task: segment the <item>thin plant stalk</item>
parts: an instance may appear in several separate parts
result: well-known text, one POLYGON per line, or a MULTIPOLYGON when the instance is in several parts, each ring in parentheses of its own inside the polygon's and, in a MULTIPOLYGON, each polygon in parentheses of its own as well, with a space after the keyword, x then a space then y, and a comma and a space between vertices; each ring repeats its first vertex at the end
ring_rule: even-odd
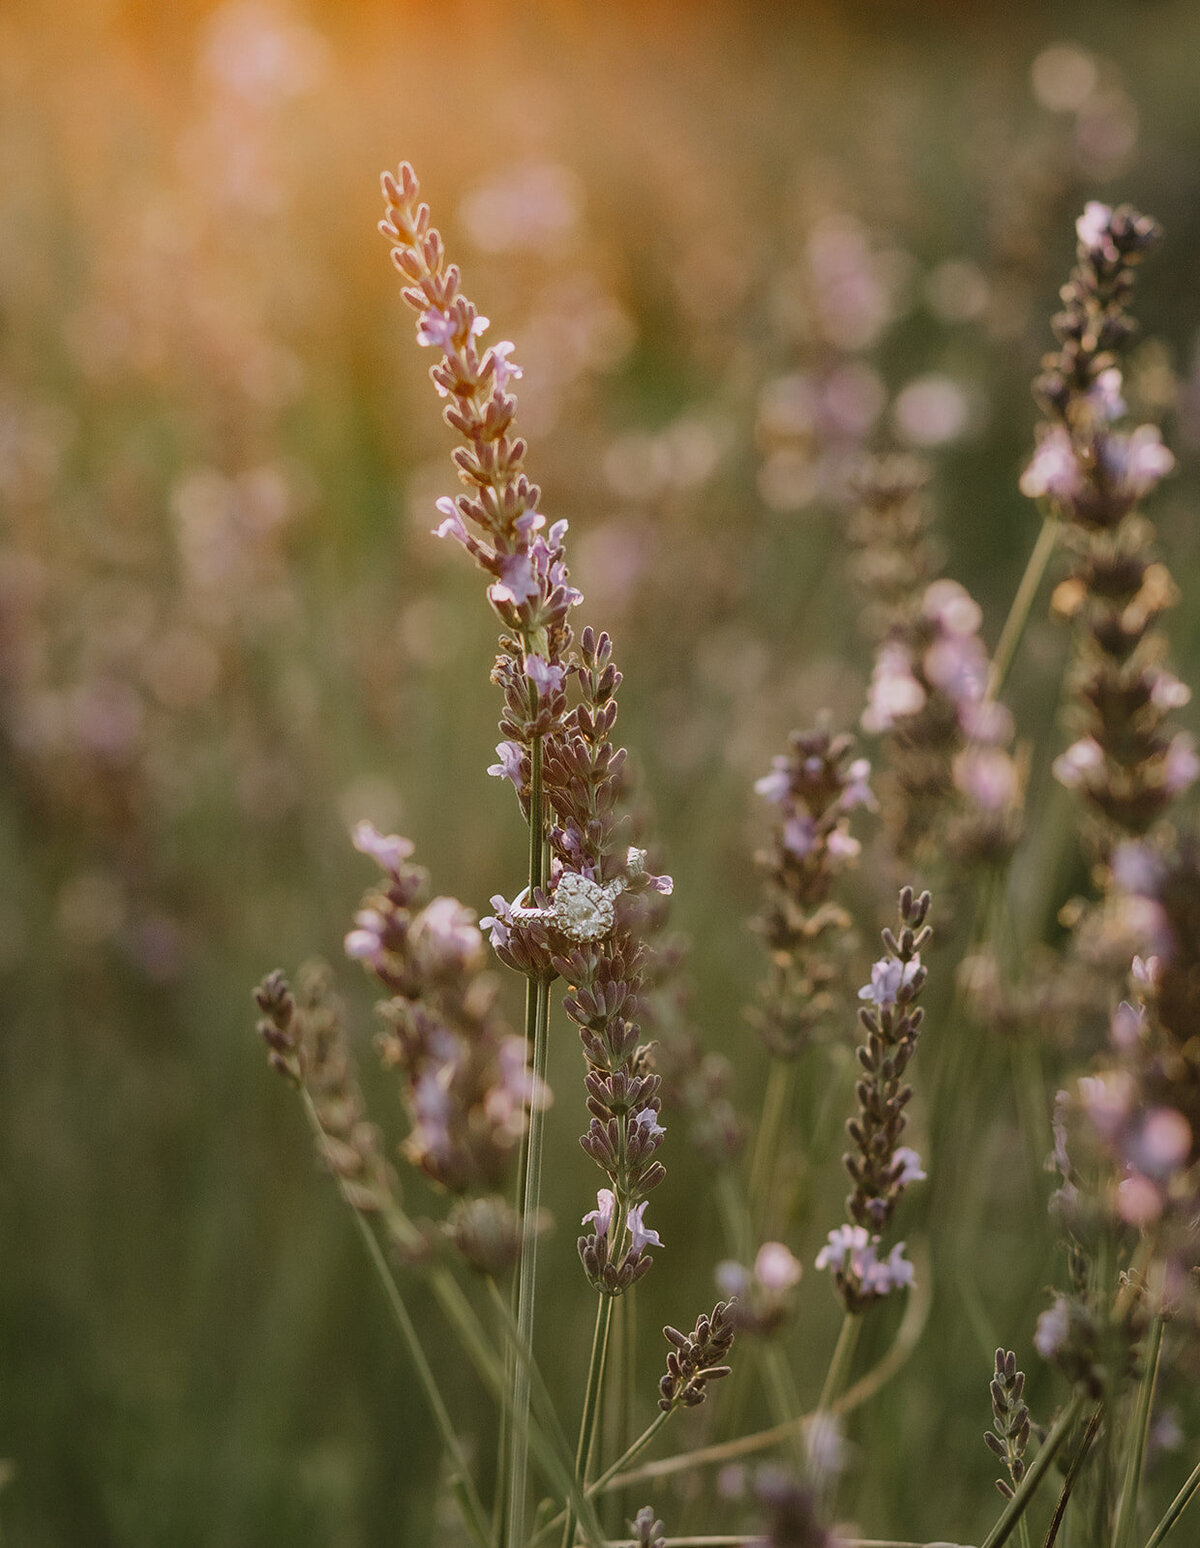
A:
MULTIPOLYGON (((620 1473, 630 1459, 620 1458, 588 1492, 627 1487, 670 1476, 694 1467, 716 1465, 768 1449, 801 1432, 812 1419, 813 1414, 805 1414, 769 1429, 654 1461, 629 1473, 620 1473)), ((832 1403, 830 1411, 840 1417, 852 1412, 897 1374, 918 1343, 926 1323, 932 1300, 932 1294, 926 1287, 928 1271, 923 1269, 893 1344, 880 1361, 846 1392, 832 1403)), ((650 1437, 648 1432, 635 1445, 639 1452, 650 1437)))
POLYGON ((1032 1500, 1033 1495, 1078 1416, 1086 1399, 1086 1393, 1081 1389, 1076 1391, 1051 1428, 1031 1465, 980 1548, 1000 1548, 1009 1538, 1032 1500))
MULTIPOLYGON (((769 1400, 777 1425, 781 1426, 789 1424, 801 1410, 793 1376, 783 1348, 777 1339, 772 1339, 757 1351, 760 1358, 769 1400)), ((790 1439, 798 1461, 802 1463, 804 1454, 799 1432, 794 1430, 790 1439)))
MULTIPOLYGON (((598 1518, 571 1464, 568 1444, 540 1371, 529 1350, 518 1343, 515 1319, 494 1281, 489 1279, 489 1291, 501 1325, 505 1332, 514 1362, 525 1370, 530 1382, 533 1412, 530 1422, 530 1438, 536 1442, 539 1437, 538 1422, 546 1428, 553 1444, 557 1472, 542 1466, 547 1477, 559 1490, 565 1507, 555 1516, 551 1525, 560 1525, 565 1517, 567 1505, 573 1507, 590 1544, 600 1543, 603 1535, 598 1518)), ((531 1542, 538 1541, 549 1528, 544 1524, 536 1529, 531 1542)))
POLYGON ((489 1548, 494 1541, 492 1527, 475 1487, 468 1462, 447 1410, 418 1334, 374 1231, 359 1211, 354 1211, 354 1218, 383 1289, 391 1311, 404 1339, 443 1443, 454 1462, 456 1471, 450 1483, 466 1524, 479 1548, 489 1548))
MULTIPOLYGON (((1090 1450, 1104 1413, 1104 1403, 1098 1403, 1092 1415, 1082 1440, 1070 1464, 1043 1543, 1043 1548, 1053 1548, 1056 1541, 1077 1476, 1090 1450)), ((1022 1517, 1022 1525, 1026 1525, 1026 1518, 1022 1517)))
MULTIPOLYGON (((522 1181, 522 1245, 516 1289, 517 1347, 532 1350, 535 1303, 538 1236, 544 1133, 544 1108, 537 1104, 530 1109, 528 1131, 523 1144, 519 1170, 522 1181)), ((518 1361, 511 1371, 514 1422, 509 1429, 509 1460, 503 1489, 507 1504, 507 1529, 503 1541, 510 1548, 523 1548, 525 1537, 526 1487, 528 1465, 527 1432, 530 1397, 529 1371, 518 1361)), ((545 839, 542 737, 532 737, 530 774, 528 896, 543 882, 545 839)), ((549 982, 540 976, 528 979, 526 994, 526 1043, 530 1047, 535 1089, 544 1084, 548 1058, 549 982)), ((531 686, 531 709, 537 713, 536 689, 531 686)))
POLYGON ((987 700, 993 700, 1001 690, 1030 616, 1032 606, 1057 543, 1060 522, 1055 517, 1046 516, 1017 589, 993 656, 986 691, 987 700))
POLYGON ((1195 1467, 1145 1544, 1145 1548, 1160 1548, 1167 1537, 1200 1487, 1200 1462, 1195 1467))
MULTIPOLYGON (((608 1342, 613 1313, 614 1297, 602 1293, 598 1305, 576 1455, 576 1476, 580 1486, 586 1490, 588 1462, 602 1393, 606 1366, 608 1342)), ((563 1533, 563 1548, 572 1548, 575 1525, 575 1511, 569 1507, 563 1533)))
POLYGON ((750 1171, 748 1187, 748 1206, 751 1219, 761 1230, 766 1230, 770 1222, 770 1212, 773 1196, 780 1136, 794 1087, 796 1066, 794 1060, 772 1059, 750 1171))
MULTIPOLYGON (((590 1499, 605 1491, 610 1481, 648 1446, 670 1417, 673 1410, 660 1411, 646 1428, 608 1468, 593 1482, 586 1487, 585 1494, 590 1499)), ((547 1539, 564 1523, 567 1512, 563 1511, 548 1521, 531 1538, 530 1548, 547 1539)))
POLYGON ((833 1407, 839 1391, 843 1386, 851 1364, 859 1332, 860 1317, 848 1311, 843 1315, 843 1320, 826 1375, 817 1407, 819 1412, 827 1412, 833 1407))
POLYGON ((1163 1335, 1163 1319, 1156 1315, 1151 1321, 1144 1358, 1144 1365, 1126 1461, 1126 1466, 1113 1534, 1114 1548, 1123 1548, 1131 1540, 1135 1521, 1146 1444, 1157 1382, 1163 1335))

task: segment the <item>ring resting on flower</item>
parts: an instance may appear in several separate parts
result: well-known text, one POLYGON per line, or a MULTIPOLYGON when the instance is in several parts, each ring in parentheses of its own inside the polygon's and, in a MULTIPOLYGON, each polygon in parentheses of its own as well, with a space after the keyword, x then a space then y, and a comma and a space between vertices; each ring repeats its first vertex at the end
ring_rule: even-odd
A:
POLYGON ((645 875, 646 851, 631 847, 626 855, 626 874, 604 884, 576 872, 564 872, 559 881, 548 908, 527 907, 522 902, 530 889, 524 888, 510 907, 514 921, 540 921, 576 943, 584 943, 602 940, 611 932, 615 921, 614 903, 633 881, 645 875))

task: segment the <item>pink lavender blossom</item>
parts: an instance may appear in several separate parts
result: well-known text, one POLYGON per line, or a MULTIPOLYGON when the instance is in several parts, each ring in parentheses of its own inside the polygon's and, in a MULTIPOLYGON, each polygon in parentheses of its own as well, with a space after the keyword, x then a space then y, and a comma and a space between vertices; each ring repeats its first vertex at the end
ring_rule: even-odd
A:
POLYGON ((771 772, 756 781, 754 787, 755 791, 773 804, 784 805, 789 801, 791 793, 791 781, 789 771, 789 759, 781 754, 772 759, 773 765, 771 772))
POLYGON ((635 1257, 640 1256, 648 1246, 662 1246, 663 1244, 657 1231, 644 1226, 644 1214, 648 1201, 644 1200, 629 1209, 627 1222, 631 1238, 630 1253, 635 1257))
POLYGON ((771 1241, 763 1244, 756 1255, 754 1266, 754 1276, 765 1290, 778 1294, 790 1289, 801 1279, 802 1265, 783 1243, 771 1241))
POLYGON ((487 774, 497 777, 510 779, 517 791, 521 789, 522 782, 521 778, 522 750, 518 744, 510 740, 506 740, 497 744, 496 750, 499 760, 496 764, 490 765, 487 770, 487 774))
POLYGON ((1104 752, 1096 738, 1088 736, 1079 740, 1053 761, 1052 770, 1054 777, 1066 788, 1077 788, 1087 783, 1089 777, 1102 771, 1104 767, 1104 752))
POLYGON ((522 379, 523 370, 510 359, 515 346, 513 342, 505 340, 492 346, 490 353, 492 359, 495 384, 498 390, 502 392, 506 391, 510 379, 522 379))
POLYGON ((954 760, 953 775, 955 786, 977 806, 988 812, 1000 812, 1010 809, 1018 803, 1021 790, 1020 772, 1013 758, 1000 747, 972 747, 965 748, 954 760))
POLYGON ((812 854, 817 845, 818 839, 817 823, 810 816, 788 818, 783 827, 783 848, 794 857, 802 859, 812 854))
POLYGON ((892 729, 898 721, 918 713, 926 703, 926 691, 915 677, 908 649, 897 643, 887 643, 880 649, 868 694, 868 706, 861 719, 862 728, 872 733, 881 733, 892 729))
POLYGON ((861 842, 848 832, 843 823, 839 823, 829 833, 826 844, 827 851, 831 857, 844 860, 856 859, 861 853, 861 842))
POLYGON ((1184 706, 1191 701, 1191 689, 1170 672, 1166 670, 1160 670, 1155 673, 1151 693, 1151 701, 1158 710, 1166 711, 1184 706))
POLYGON ((965 637, 977 636, 983 620, 982 611, 977 603, 960 583, 948 578, 942 578, 931 583, 926 589, 922 602, 922 611, 925 617, 946 634, 965 637))
POLYGON ((362 961, 370 965, 376 965, 382 960, 384 952, 382 936, 386 928, 386 921, 379 911, 372 909, 363 909, 355 917, 355 929, 348 933, 344 940, 344 949, 347 956, 354 960, 362 961))
POLYGON ((847 783, 842 793, 841 802, 842 808, 847 812, 861 806, 870 811, 878 811, 878 802, 868 783, 872 767, 868 759, 860 758, 852 761, 847 771, 847 783))
POLYGON ((912 1147, 900 1146, 894 1153, 894 1161, 899 1164, 900 1169, 895 1179, 897 1187, 906 1186, 910 1183, 927 1179, 927 1175, 923 1168, 919 1154, 912 1147))
POLYGON ((415 846, 409 839, 396 835, 382 836, 372 823, 366 820, 358 822, 353 831, 353 846, 360 852, 374 859, 384 871, 397 876, 404 862, 412 855, 415 846))
POLYGON ((1070 1333, 1069 1304, 1065 1296, 1059 1294, 1051 1308, 1041 1313, 1038 1319, 1033 1341, 1036 1349, 1043 1359, 1052 1360, 1064 1346, 1070 1333))
POLYGON ((561 689, 565 675, 565 669, 561 666, 549 664, 543 657, 534 652, 525 657, 525 673, 536 688, 539 698, 547 698, 561 689))
MULTIPOLYGON (((461 325, 461 318, 454 312, 432 307, 423 313, 418 324, 417 343, 424 347, 436 347, 449 354, 455 349, 457 334, 461 325)), ((473 338, 483 333, 490 324, 488 317, 476 315, 468 326, 467 339, 473 338)))
POLYGON ((1192 738, 1186 733, 1178 733, 1170 742, 1163 764, 1162 776, 1164 788, 1172 795, 1178 794, 1192 785, 1200 773, 1200 759, 1197 755, 1192 738))
POLYGON ((507 556, 500 562, 500 579, 488 587, 488 596, 493 603, 508 603, 516 607, 540 596, 540 586, 528 553, 516 553, 507 556))
POLYGON ((501 951, 507 948, 509 944, 513 925, 512 906, 502 894, 496 894, 489 899, 495 914, 480 919, 480 927, 488 932, 490 943, 494 951, 501 951))
POLYGON ((1055 425, 1040 438, 1032 460, 1019 480, 1020 491, 1029 498, 1049 497, 1063 504, 1070 504, 1085 492, 1086 483, 1066 427, 1055 425))
POLYGON ((817 1270, 829 1268, 872 1298, 883 1298, 893 1290, 911 1285, 914 1277, 913 1267, 903 1256, 904 1242, 896 1243, 885 1260, 878 1259, 879 1236, 870 1236, 865 1227, 846 1225, 831 1231, 815 1262, 817 1270))
POLYGON ((1128 436, 1108 435, 1098 445, 1098 455, 1106 473, 1126 497, 1136 501, 1150 493, 1161 479, 1173 469, 1175 461, 1173 455, 1163 443, 1158 428, 1152 425, 1141 425, 1128 436))
POLYGON ((475 970, 480 966, 483 952, 482 937, 473 912, 453 897, 441 896, 435 898, 418 914, 411 927, 410 937, 414 951, 420 952, 429 970, 434 972, 475 970))
POLYGON ((611 1189, 600 1189, 597 1194, 597 1209, 584 1215, 581 1222, 584 1226, 590 1223, 594 1225, 596 1237, 602 1240, 606 1239, 613 1220, 616 1207, 616 1197, 611 1189))
POLYGON ((1085 395, 1087 401, 1096 417, 1105 423, 1112 424, 1126 412, 1126 403, 1121 395, 1122 385, 1122 374, 1118 367, 1112 366, 1100 372, 1085 395))
POLYGON ((658 1111, 654 1108, 647 1106, 637 1111, 634 1115, 634 1122, 641 1130, 644 1136, 648 1138, 660 1138, 665 1134, 665 1130, 658 1121, 658 1111))

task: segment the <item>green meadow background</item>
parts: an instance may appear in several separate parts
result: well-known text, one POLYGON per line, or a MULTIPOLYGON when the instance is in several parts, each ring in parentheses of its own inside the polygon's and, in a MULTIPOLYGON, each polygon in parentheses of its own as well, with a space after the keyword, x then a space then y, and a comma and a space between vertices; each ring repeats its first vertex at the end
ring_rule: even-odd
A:
MULTIPOLYGON (((676 886, 673 922, 691 938, 691 1017, 705 1044, 730 1059, 736 1101, 753 1129, 767 1062, 742 1013, 762 970, 750 919, 764 816, 751 788, 789 732, 824 708, 853 728, 870 671, 846 566, 841 489, 860 448, 903 445, 926 453, 947 568, 980 598, 993 645, 1039 523, 1016 487, 1037 419, 1029 392, 1085 199, 1133 200, 1167 228, 1136 302, 1145 330, 1129 378, 1138 412, 1161 416, 1180 465, 1151 510, 1185 600, 1169 622, 1182 676, 1200 678, 1200 290, 1199 10, 1187 0, 1035 4, 510 5, 7 0, 0 14, 0 1452, 0 1540, 17 1548, 372 1548, 460 1541, 437 1490, 438 1442, 347 1213, 316 1165, 301 1113, 255 1042, 250 989, 266 970, 339 949, 371 868, 347 841, 360 816, 412 837, 436 887, 478 907, 521 886, 524 836, 510 788, 488 778, 499 702, 488 680, 496 629, 476 573, 430 534, 436 496, 454 490, 446 431, 376 222, 379 170, 412 159, 470 293, 524 366, 520 418, 548 515, 567 517, 582 619, 611 630, 625 675, 621 718, 676 886)), ((928 1061, 954 1073, 934 1114, 917 1094, 913 1122, 932 1176, 904 1205, 933 1301, 927 1332, 903 1373, 856 1419, 839 1512, 868 1535, 978 1541, 995 1513, 987 1386, 995 1343, 1017 1349, 1041 1420, 1062 1394, 1030 1343, 1059 1264, 1045 1211, 1044 1110, 1018 1125, 1019 1051, 969 1023, 952 985, 971 910, 959 897, 941 915, 949 948, 931 957, 928 1061)), ((556 1027, 539 1349, 570 1426, 582 1388, 593 1307, 574 1250, 598 1177, 576 1142, 584 1121, 578 1048, 564 1020, 556 1027)), ((650 1210, 667 1246, 637 1294, 638 1424, 652 1414, 665 1320, 686 1327, 715 1297, 712 1267, 727 1254, 707 1168, 668 1111, 667 1177, 650 1210)), ((1012 701, 1032 757, 1031 832, 1014 884, 1060 901, 1089 883, 1047 784, 1067 642, 1041 599, 1012 677, 1012 701)), ((841 1211, 836 1146, 820 1167, 795 1166, 786 1241, 808 1265, 788 1345, 804 1401, 814 1403, 841 1311, 811 1260, 841 1211)), ((494 1444, 493 1417, 418 1285, 412 1288, 429 1351, 486 1477, 494 1444)), ((749 1520, 735 1473, 650 1495, 671 1531, 733 1530, 749 1520)), ((1187 1371, 1173 1371, 1146 1485, 1155 1500, 1175 1492, 1200 1415, 1187 1371)), ((752 1360, 671 1444, 769 1422, 752 1360)), ((398 1096, 372 1066, 370 989, 349 962, 340 967, 376 1117, 400 1137, 398 1096)), ((893 898, 870 846, 854 888, 863 981, 893 898)), ((850 1103, 845 1051, 805 1061, 805 1100, 850 1103)), ((883 1353, 901 1310, 870 1318, 860 1357, 883 1353)), ((410 1208, 436 1215, 443 1202, 408 1179, 410 1208)), ((1052 1094, 1057 1054, 1048 1053, 1034 1095, 1052 1094)))

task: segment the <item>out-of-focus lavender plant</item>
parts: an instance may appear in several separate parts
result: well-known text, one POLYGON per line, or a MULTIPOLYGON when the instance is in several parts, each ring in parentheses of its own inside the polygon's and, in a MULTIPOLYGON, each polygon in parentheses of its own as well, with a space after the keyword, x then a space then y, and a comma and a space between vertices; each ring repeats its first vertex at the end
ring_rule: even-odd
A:
POLYGON ((852 921, 845 909, 830 896, 838 877, 861 854, 861 842, 850 833, 850 815, 857 807, 878 808, 869 785, 870 763, 854 756, 854 738, 821 729, 790 734, 788 752, 774 758, 772 770, 757 782, 755 790, 776 808, 770 847, 757 857, 765 876, 766 903, 755 925, 769 955, 770 977, 762 987, 753 1020, 770 1052, 780 1058, 794 1058, 826 1029, 836 1008, 852 921))
POLYGON ((877 647, 862 729, 884 738, 885 764, 878 783, 888 841, 900 860, 942 861, 949 853, 960 867, 1008 857, 1019 837, 1025 777, 1008 747, 1014 733, 1011 713, 995 699, 994 668, 980 634, 983 613, 962 585, 941 575, 941 556, 931 536, 924 493, 929 471, 918 458, 892 455, 862 462, 854 480, 859 504, 849 528, 856 550, 854 570, 867 601, 862 625, 877 647))
POLYGON ((1136 266, 1159 238, 1158 224, 1125 205, 1115 209, 1093 201, 1077 223, 1077 264, 1063 292, 1064 308, 1052 321, 1060 348, 1046 356, 1035 390, 1048 418, 1034 456, 1020 481, 1023 493, 1047 500, 1061 522, 1073 569, 1054 595, 1058 612, 1075 620, 1079 647, 1073 678, 1074 711, 1080 736, 1054 763, 1057 779, 1080 792, 1091 810, 1105 821, 1105 838, 1145 833, 1200 772, 1200 762, 1186 733, 1170 733, 1169 713, 1188 701, 1190 691, 1164 666, 1164 639, 1155 624, 1177 595, 1167 567, 1153 554, 1151 529, 1139 507, 1175 463, 1154 424, 1117 429, 1126 412, 1120 357, 1136 328, 1128 313, 1136 266))

